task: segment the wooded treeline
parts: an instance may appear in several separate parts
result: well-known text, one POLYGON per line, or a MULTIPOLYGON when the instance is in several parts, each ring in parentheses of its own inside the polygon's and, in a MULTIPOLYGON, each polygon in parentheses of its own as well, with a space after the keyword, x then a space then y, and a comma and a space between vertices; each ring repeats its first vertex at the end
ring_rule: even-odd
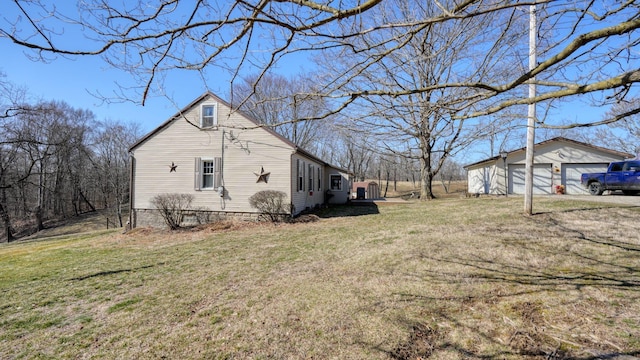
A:
POLYGON ((10 241, 44 229, 48 221, 59 220, 99 209, 108 209, 110 219, 117 226, 123 226, 122 211, 128 202, 129 185, 128 156, 127 149, 136 139, 140 132, 137 125, 108 120, 97 120, 94 113, 85 109, 77 109, 62 101, 19 102, 6 92, 3 97, 0 125, 0 207, 1 241, 10 241))

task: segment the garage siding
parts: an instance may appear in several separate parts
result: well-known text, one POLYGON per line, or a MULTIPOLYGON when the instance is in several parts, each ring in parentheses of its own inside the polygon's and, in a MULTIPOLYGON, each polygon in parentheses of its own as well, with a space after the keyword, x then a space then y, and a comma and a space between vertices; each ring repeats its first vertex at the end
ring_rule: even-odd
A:
POLYGON ((487 166, 476 169, 469 170, 467 175, 468 179, 468 192, 470 193, 487 194, 491 193, 491 188, 493 183, 495 183, 495 166, 487 166))

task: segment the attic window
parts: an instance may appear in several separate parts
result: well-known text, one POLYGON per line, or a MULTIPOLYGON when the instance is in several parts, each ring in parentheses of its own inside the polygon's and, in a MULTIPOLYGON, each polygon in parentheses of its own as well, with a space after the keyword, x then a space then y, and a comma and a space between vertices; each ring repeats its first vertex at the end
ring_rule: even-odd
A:
POLYGON ((202 104, 201 109, 200 128, 212 128, 218 126, 217 117, 217 109, 216 104, 202 104))

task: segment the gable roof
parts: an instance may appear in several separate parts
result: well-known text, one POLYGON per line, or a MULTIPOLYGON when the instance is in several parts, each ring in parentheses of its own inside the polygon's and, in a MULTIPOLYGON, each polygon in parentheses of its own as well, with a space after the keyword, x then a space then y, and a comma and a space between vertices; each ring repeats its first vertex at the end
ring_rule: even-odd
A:
MULTIPOLYGON (((212 97, 217 102, 231 109, 233 108, 230 104, 216 95, 209 91, 207 91, 201 95, 153 130, 131 145, 128 150, 130 152, 167 127, 173 122, 183 118, 183 114, 200 102, 204 100, 208 97, 212 97)), ((348 170, 342 169, 333 165, 328 163, 307 151, 301 148, 291 141, 277 132, 272 128, 261 123, 251 116, 237 108, 236 112, 246 119, 255 124, 257 128, 261 128, 287 145, 291 147, 294 151, 323 164, 341 171, 348 173, 348 170)))
POLYGON ((358 188, 359 187, 367 187, 370 185, 378 186, 378 183, 374 181, 364 181, 360 182, 353 182, 352 185, 352 190, 354 190, 358 188))
MULTIPOLYGON (((625 158, 631 158, 635 155, 606 148, 602 147, 593 145, 575 140, 563 137, 556 137, 535 144, 534 147, 535 148, 546 145, 556 142, 564 142, 589 148, 595 150, 610 154, 614 156, 625 158)), ((489 163, 501 159, 500 155, 499 155, 473 163, 463 166, 464 169, 485 163, 489 163)), ((526 147, 522 147, 522 148, 507 152, 508 156, 517 153, 526 152, 526 147)))

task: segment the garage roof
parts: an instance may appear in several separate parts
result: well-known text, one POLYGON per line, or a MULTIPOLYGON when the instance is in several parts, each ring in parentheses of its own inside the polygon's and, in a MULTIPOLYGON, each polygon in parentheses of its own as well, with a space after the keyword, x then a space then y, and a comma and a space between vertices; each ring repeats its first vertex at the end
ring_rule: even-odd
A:
MULTIPOLYGON (((556 137, 551 139, 540 142, 535 144, 534 147, 535 148, 555 142, 564 142, 589 148, 599 151, 607 153, 618 157, 627 158, 631 158, 635 157, 635 155, 606 148, 598 146, 593 145, 586 143, 563 137, 556 137)), ((470 164, 464 166, 463 168, 468 171, 468 168, 487 163, 491 163, 502 158, 499 155, 470 164)), ((507 152, 510 155, 517 153, 526 151, 526 147, 524 147, 519 149, 507 152)))

